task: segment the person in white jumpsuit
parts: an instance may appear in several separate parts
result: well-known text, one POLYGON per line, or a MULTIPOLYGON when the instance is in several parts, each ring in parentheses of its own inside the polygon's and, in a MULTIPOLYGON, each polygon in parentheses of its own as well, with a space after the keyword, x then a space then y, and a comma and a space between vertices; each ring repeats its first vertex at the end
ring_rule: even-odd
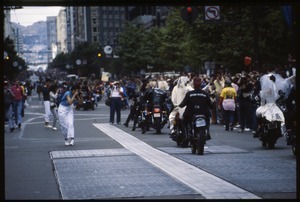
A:
POLYGON ((170 114, 169 116, 170 130, 170 134, 173 134, 174 132, 174 122, 176 114, 179 112, 180 116, 180 119, 182 119, 182 116, 184 111, 186 107, 182 108, 177 107, 182 101, 186 93, 195 89, 190 85, 189 81, 191 80, 186 76, 181 76, 177 81, 177 85, 175 86, 174 87, 171 94, 171 100, 175 108, 173 110, 170 114))
POLYGON ((76 101, 76 97, 79 93, 80 87, 79 85, 75 85, 71 87, 71 90, 65 92, 65 93, 62 98, 58 108, 58 115, 60 123, 61 129, 61 131, 64 137, 66 146, 70 145, 73 146, 74 144, 74 137, 75 133, 74 128, 74 102, 76 101))

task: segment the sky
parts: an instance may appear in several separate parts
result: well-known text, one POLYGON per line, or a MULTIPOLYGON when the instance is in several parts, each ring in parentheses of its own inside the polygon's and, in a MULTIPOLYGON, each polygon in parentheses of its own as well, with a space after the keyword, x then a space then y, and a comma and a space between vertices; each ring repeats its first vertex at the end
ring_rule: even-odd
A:
POLYGON ((40 7, 34 6, 36 7, 24 7, 21 9, 19 9, 11 10, 11 21, 17 23, 18 23, 23 26, 27 26, 39 21, 46 21, 46 18, 49 16, 58 16, 59 10, 63 7, 56 7, 52 6, 44 7, 40 7))

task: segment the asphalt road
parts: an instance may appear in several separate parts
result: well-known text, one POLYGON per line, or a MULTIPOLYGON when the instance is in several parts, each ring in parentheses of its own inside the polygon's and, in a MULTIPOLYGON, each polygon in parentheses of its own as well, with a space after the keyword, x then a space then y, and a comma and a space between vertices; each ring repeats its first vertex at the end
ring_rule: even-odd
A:
MULTIPOLYGON (((44 110, 42 102, 38 100, 34 93, 28 100, 29 105, 26 109, 21 129, 4 133, 5 147, 5 199, 12 200, 23 199, 32 200, 89 199, 205 199, 207 195, 198 192, 189 185, 183 183, 160 169, 160 165, 154 166, 139 155, 130 150, 121 142, 101 130, 109 120, 109 108, 103 104, 104 98, 100 102, 98 109, 86 111, 80 110, 75 112, 75 146, 65 146, 63 137, 60 132, 45 128, 43 116, 44 110)), ((252 137, 251 132, 238 133, 237 130, 231 131, 225 131, 223 125, 211 125, 211 132, 212 139, 207 141, 204 156, 192 154, 189 148, 180 148, 168 137, 169 130, 166 125, 160 134, 156 134, 153 129, 143 134, 138 127, 135 132, 131 130, 132 121, 127 129, 124 125, 113 125, 110 132, 113 136, 115 131, 120 130, 130 137, 134 137, 155 149, 172 156, 196 168, 207 176, 214 176, 222 182, 226 182, 264 199, 297 199, 297 185, 296 158, 292 153, 291 147, 286 144, 284 138, 280 138, 273 149, 263 148, 259 140, 252 137)), ((122 123, 126 120, 129 110, 122 110, 122 123)), ((7 125, 5 131, 9 131, 7 125)), ((193 172, 188 175, 195 175, 193 172)))

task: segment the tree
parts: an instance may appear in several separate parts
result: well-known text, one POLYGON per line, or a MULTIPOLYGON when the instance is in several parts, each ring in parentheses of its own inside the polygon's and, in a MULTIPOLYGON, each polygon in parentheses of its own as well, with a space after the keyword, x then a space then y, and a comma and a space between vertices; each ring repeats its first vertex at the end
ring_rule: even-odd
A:
POLYGON ((15 52, 15 48, 14 41, 8 37, 4 40, 4 50, 7 55, 6 54, 6 58, 4 58, 4 75, 8 77, 11 80, 21 75, 21 73, 26 71, 27 70, 27 66, 24 59, 18 56, 16 50, 15 52), (20 68, 21 66, 22 68, 22 69, 20 68))

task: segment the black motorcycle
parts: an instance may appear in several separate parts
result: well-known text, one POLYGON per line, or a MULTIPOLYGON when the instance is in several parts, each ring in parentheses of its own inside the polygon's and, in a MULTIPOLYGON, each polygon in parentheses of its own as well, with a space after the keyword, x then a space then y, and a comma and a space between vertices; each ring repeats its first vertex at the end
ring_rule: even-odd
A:
MULTIPOLYGON (((264 117, 260 118, 258 118, 258 122, 260 126, 258 129, 257 133, 258 139, 262 142, 262 146, 265 147, 272 149, 274 148, 278 138, 282 137, 282 129, 281 122, 279 121, 270 121, 268 120, 264 117)), ((286 111, 286 107, 284 99, 284 95, 283 94, 276 100, 276 104, 279 109, 283 112, 283 115, 286 111)))
POLYGON ((146 91, 143 97, 145 101, 145 103, 142 110, 141 109, 140 120, 140 125, 142 129, 142 134, 143 134, 151 128, 153 128, 156 130, 156 134, 161 134, 161 130, 168 121, 168 110, 166 106, 166 101, 168 97, 167 96, 166 91, 157 88, 153 88, 146 91))
POLYGON ((195 154, 202 155, 204 154, 204 146, 206 142, 206 132, 207 132, 206 128, 207 128, 205 119, 206 119, 204 115, 198 114, 197 114, 193 116, 192 121, 193 122, 188 123, 187 126, 186 130, 189 135, 189 137, 192 153, 195 154))
POLYGON ((173 125, 174 124, 173 130, 174 128, 174 133, 172 133, 170 137, 173 138, 171 139, 177 143, 177 146, 180 146, 184 148, 188 147, 189 141, 187 136, 185 132, 183 131, 185 130, 183 121, 180 118, 180 114, 178 111, 175 117, 173 125))
POLYGON ((95 101, 94 96, 92 91, 82 91, 82 106, 84 110, 90 110, 88 109, 95 110, 95 101))
POLYGON ((154 129, 156 130, 156 134, 161 134, 161 130, 167 122, 168 118, 167 114, 168 114, 166 110, 162 110, 164 109, 159 105, 154 105, 153 108, 152 112, 148 114, 151 116, 151 121, 149 122, 154 129))
POLYGON ((279 138, 282 136, 281 131, 281 122, 279 121, 269 121, 262 117, 260 125, 261 123, 261 125, 258 130, 258 137, 261 142, 263 147, 267 147, 268 145, 268 148, 272 149, 274 148, 278 138, 279 138))
POLYGON ((142 104, 144 105, 140 108, 139 122, 139 126, 142 130, 142 134, 144 134, 152 128, 153 128, 156 130, 156 134, 161 134, 161 130, 168 121, 167 111, 162 109, 164 108, 159 105, 153 105, 151 108, 148 102, 146 104, 142 104))

